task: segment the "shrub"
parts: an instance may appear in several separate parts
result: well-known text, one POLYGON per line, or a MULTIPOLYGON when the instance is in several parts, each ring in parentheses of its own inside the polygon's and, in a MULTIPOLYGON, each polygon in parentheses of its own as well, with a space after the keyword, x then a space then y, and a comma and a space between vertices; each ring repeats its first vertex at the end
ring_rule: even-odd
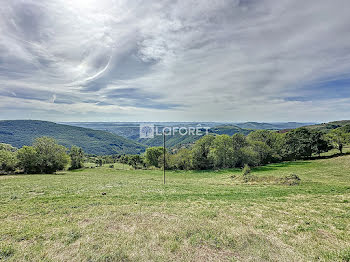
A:
POLYGON ((20 149, 17 154, 19 162, 19 166, 23 169, 25 173, 53 173, 58 170, 63 170, 69 161, 69 157, 66 152, 67 150, 65 147, 57 144, 54 139, 47 137, 43 137, 36 139, 32 147, 25 146, 20 149))
POLYGON ((150 166, 160 167, 159 157, 163 154, 163 148, 161 147, 151 147, 146 149, 145 158, 146 163, 149 167, 150 166))
POLYGON ((254 151, 254 149, 250 147, 245 147, 240 150, 240 160, 241 166, 249 165, 250 166, 258 166, 260 163, 260 158, 258 152, 254 151))
POLYGON ((6 173, 15 171, 17 163, 17 160, 16 153, 11 151, 5 150, 0 150, 0 172, 4 172, 6 173))
POLYGON ((249 180, 251 173, 251 167, 250 169, 249 165, 245 164, 245 165, 242 171, 243 179, 246 184, 249 180))
POLYGON ((84 153, 82 149, 78 147, 74 146, 73 145, 70 151, 71 166, 70 169, 75 170, 73 169, 78 169, 83 167, 84 155, 84 153))
POLYGON ((288 175, 281 179, 282 184, 293 186, 294 185, 299 185, 299 184, 301 180, 296 174, 290 174, 292 175, 288 175))
POLYGON ((169 156, 170 160, 169 161, 169 165, 171 169, 189 170, 190 169, 192 168, 191 157, 191 151, 187 149, 180 149, 176 154, 172 155, 169 156))
POLYGON ((209 156, 210 151, 215 137, 211 135, 207 135, 196 141, 191 151, 192 159, 192 164, 194 169, 204 170, 205 169, 209 169, 213 167, 212 159, 209 156))

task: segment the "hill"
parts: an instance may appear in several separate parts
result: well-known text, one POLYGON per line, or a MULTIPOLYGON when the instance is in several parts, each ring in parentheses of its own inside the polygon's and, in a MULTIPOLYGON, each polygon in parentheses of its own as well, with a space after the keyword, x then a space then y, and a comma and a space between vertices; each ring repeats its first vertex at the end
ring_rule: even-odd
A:
MULTIPOLYGON (((179 134, 174 134, 176 135, 168 136, 166 139, 166 146, 169 147, 180 147, 188 145, 193 143, 202 137, 202 134, 201 136, 185 135, 183 136, 179 134)), ((242 129, 241 128, 234 126, 216 126, 218 127, 213 127, 208 130, 208 133, 212 135, 220 135, 224 134, 232 136, 233 134, 240 133, 246 135, 253 131, 254 130, 242 129)), ((140 139, 136 140, 143 144, 150 146, 160 146, 163 144, 163 140, 162 136, 155 136, 154 138, 150 139, 140 139)), ((205 130, 202 130, 202 131, 204 135, 205 130)))
MULTIPOLYGON (((64 124, 81 127, 107 131, 115 134, 135 141, 148 146, 161 146, 163 143, 163 139, 160 135, 150 139, 141 139, 139 136, 139 128, 140 122, 65 122, 64 124)), ((175 126, 180 127, 195 127, 199 126, 206 127, 210 127, 209 132, 211 134, 223 134, 232 135, 238 133, 248 134, 254 130, 237 127, 233 124, 218 123, 212 122, 156 122, 151 124, 153 124, 159 128, 160 131, 164 127, 168 126, 170 127, 175 126)), ((188 145, 193 143, 202 136, 191 136, 187 135, 183 136, 176 133, 175 135, 167 137, 166 142, 167 147, 180 147, 184 145, 188 145)))
POLYGON ((32 120, 8 120, 6 121, 0 121, 0 142, 10 144, 16 147, 21 147, 25 145, 31 145, 35 138, 43 136, 53 137, 58 143, 67 147, 74 145, 81 147, 86 153, 99 155, 110 154, 139 154, 145 150, 145 146, 139 143, 111 133, 103 131, 54 123, 52 122, 32 120))
POLYGON ((306 126, 306 128, 320 130, 326 132, 331 131, 329 130, 335 129, 339 127, 342 127, 346 125, 350 125, 350 120, 340 120, 338 121, 334 121, 326 123, 324 123, 313 125, 306 126))
POLYGON ((243 123, 235 123, 234 125, 241 128, 246 129, 250 129, 259 130, 263 129, 264 130, 278 130, 289 129, 293 129, 301 127, 310 125, 314 125, 316 123, 311 123, 291 122, 280 122, 274 123, 254 122, 245 122, 243 123))
MULTIPOLYGON (((223 134, 232 135, 238 133, 246 135, 255 130, 261 129, 270 130, 274 130, 291 129, 311 124, 311 123, 288 122, 282 123, 265 123, 255 122, 233 123, 207 122, 156 122, 148 124, 153 124, 161 129, 166 126, 173 127, 171 126, 184 127, 194 127, 199 126, 206 127, 210 127, 209 132, 211 134, 223 134)), ((98 130, 107 131, 145 145, 148 146, 162 146, 163 142, 163 138, 159 136, 149 139, 141 139, 139 136, 139 126, 142 122, 64 122, 64 124, 98 130)), ((177 134, 166 138, 166 147, 182 147, 193 143, 202 136, 182 136, 177 134)))

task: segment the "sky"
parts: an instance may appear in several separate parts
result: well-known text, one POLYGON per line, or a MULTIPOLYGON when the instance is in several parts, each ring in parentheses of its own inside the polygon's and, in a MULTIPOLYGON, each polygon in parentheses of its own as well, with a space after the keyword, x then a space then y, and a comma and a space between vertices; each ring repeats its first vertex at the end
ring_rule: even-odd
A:
POLYGON ((217 121, 240 122, 248 121, 271 122, 325 122, 333 120, 350 119, 350 0, 340 0, 150 0, 1 0, 0 9, 0 119, 36 119, 54 121, 217 121))

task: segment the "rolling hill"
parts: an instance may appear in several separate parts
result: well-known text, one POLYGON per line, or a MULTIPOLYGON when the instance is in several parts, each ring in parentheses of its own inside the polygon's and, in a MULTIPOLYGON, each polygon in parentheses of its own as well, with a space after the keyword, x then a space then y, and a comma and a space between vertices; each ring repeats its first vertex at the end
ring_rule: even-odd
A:
MULTIPOLYGON (((240 123, 231 123, 209 122, 153 122, 154 125, 160 128, 167 126, 171 127, 172 126, 191 127, 195 126, 210 127, 209 133, 214 134, 223 134, 232 135, 238 133, 246 135, 255 130, 261 129, 274 130, 291 129, 307 125, 313 123, 299 123, 295 122, 277 123, 250 122, 240 123)), ((64 122, 63 124, 99 130, 107 131, 145 145, 148 146, 161 146, 163 143, 163 138, 158 136, 150 139, 141 139, 139 136, 139 126, 142 122, 64 122)), ((166 137, 166 147, 180 147, 192 144, 202 136, 182 136, 178 134, 166 137)))
POLYGON ((263 129, 264 130, 278 130, 289 129, 293 129, 305 126, 313 125, 316 123, 311 123, 291 122, 278 122, 274 123, 254 122, 245 122, 243 123, 234 123, 235 126, 245 129, 250 129, 259 130, 263 129))
POLYGON ((67 147, 74 145, 81 147, 86 153, 99 155, 110 154, 139 154, 145 150, 145 146, 139 143, 108 132, 97 130, 54 123, 52 122, 32 120, 8 120, 4 121, 0 121, 0 142, 10 144, 16 147, 21 147, 25 145, 31 145, 36 137, 47 136, 56 139, 58 143, 67 147))
MULTIPOLYGON (((145 139, 139 137, 139 127, 140 123, 136 122, 65 122, 65 124, 74 126, 78 126, 88 128, 107 131, 115 134, 135 141, 148 146, 163 146, 163 140, 162 136, 156 136, 153 138, 149 138, 145 139)), ((211 134, 223 134, 232 135, 236 133, 242 133, 246 135, 254 130, 244 129, 236 126, 232 124, 226 124, 211 122, 157 122, 152 124, 156 126, 161 130, 162 128, 167 126, 188 127, 195 127, 199 125, 203 127, 210 127, 209 132, 211 134)), ((166 141, 166 147, 180 147, 188 145, 193 143, 202 136, 183 135, 177 134, 171 136, 167 136, 166 141)), ((205 132, 205 128, 201 131, 205 132)))
POLYGON ((320 130, 326 132, 331 131, 329 130, 335 129, 339 127, 344 127, 342 126, 350 125, 350 120, 340 120, 338 121, 334 121, 326 123, 324 123, 313 125, 306 126, 306 128, 320 130))

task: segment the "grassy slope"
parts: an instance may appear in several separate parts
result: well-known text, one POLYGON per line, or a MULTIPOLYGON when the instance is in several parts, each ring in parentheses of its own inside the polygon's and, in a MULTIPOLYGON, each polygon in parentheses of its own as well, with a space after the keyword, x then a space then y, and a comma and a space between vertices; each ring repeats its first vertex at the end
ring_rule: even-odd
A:
POLYGON ((85 152, 92 154, 112 154, 121 153, 134 154, 139 153, 145 150, 144 146, 136 142, 107 132, 59 124, 44 121, 24 120, 13 120, 9 121, 0 121, 0 142, 11 144, 16 147, 21 147, 24 145, 31 145, 36 137, 47 136, 55 138, 57 142, 67 147, 71 147, 73 144, 83 148, 85 152))
POLYGON ((0 259, 5 257, 11 261, 210 261, 349 261, 350 255, 350 156, 311 161, 303 161, 275 164, 253 170, 253 175, 279 177, 293 173, 299 175, 303 181, 298 187, 272 184, 242 184, 230 176, 240 174, 241 170, 226 170, 214 172, 168 172, 166 186, 162 185, 162 171, 123 170, 111 169, 106 167, 61 173, 57 175, 32 175, 0 176, 0 259))

